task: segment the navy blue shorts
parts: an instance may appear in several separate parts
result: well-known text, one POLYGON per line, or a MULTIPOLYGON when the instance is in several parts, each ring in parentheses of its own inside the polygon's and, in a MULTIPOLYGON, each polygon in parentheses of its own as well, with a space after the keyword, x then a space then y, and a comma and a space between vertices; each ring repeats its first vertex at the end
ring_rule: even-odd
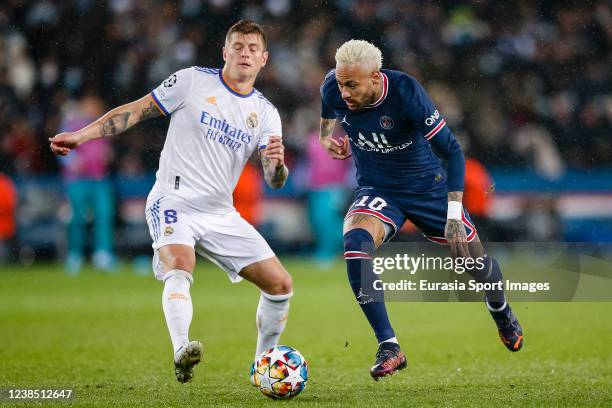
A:
MULTIPOLYGON (((421 230, 426 239, 434 242, 445 244, 444 232, 447 220, 448 196, 445 190, 417 194, 413 193, 401 193, 381 190, 368 187, 364 187, 356 189, 355 199, 348 211, 345 219, 354 214, 367 214, 375 217, 392 227, 393 231, 385 237, 385 242, 389 240, 399 231, 406 220, 410 221, 421 230)), ((463 209, 462 219, 465 227, 468 242, 472 241, 477 234, 476 229, 467 211, 463 209)))

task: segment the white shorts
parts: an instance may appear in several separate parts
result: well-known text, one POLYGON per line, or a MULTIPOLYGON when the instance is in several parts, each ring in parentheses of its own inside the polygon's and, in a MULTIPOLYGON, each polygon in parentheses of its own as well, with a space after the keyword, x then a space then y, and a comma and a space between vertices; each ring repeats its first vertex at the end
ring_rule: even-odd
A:
POLYGON ((226 214, 208 214, 197 211, 183 202, 167 196, 149 197, 146 207, 146 219, 153 242, 152 246, 154 251, 153 270, 156 278, 161 281, 164 273, 158 252, 159 248, 169 244, 182 244, 190 246, 200 255, 205 257, 226 271, 231 282, 239 282, 243 279, 238 275, 242 269, 251 264, 276 256, 263 237, 235 210, 226 214))

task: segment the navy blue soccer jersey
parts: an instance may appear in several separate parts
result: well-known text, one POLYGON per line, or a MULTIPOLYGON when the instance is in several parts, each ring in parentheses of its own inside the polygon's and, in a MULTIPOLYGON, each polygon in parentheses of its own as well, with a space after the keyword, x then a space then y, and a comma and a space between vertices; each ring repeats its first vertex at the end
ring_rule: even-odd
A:
MULTIPOLYGON (((334 70, 327 74, 321 87, 322 105, 322 118, 336 119, 348 134, 357 170, 357 179, 359 186, 355 193, 355 198, 347 213, 347 217, 356 214, 366 214, 377 218, 392 227, 392 231, 384 239, 389 240, 408 219, 417 226, 429 240, 439 243, 445 243, 444 231, 447 219, 447 191, 464 191, 465 160, 460 147, 442 116, 419 83, 409 75, 394 70, 382 70, 383 90, 380 99, 358 111, 350 111, 341 97, 334 70), (432 148, 447 161, 448 177, 439 158, 432 148)), ((467 211, 464 208, 462 217, 468 243, 478 235, 467 211)))
POLYGON ((382 69, 383 92, 378 101, 358 111, 350 111, 341 97, 334 70, 328 73, 321 87, 322 106, 321 117, 328 119, 336 119, 342 126, 349 138, 357 170, 357 182, 360 187, 373 187, 378 189, 419 193, 444 189, 451 191, 463 191, 464 181, 464 159, 460 147, 439 111, 433 104, 423 88, 413 77, 398 71, 382 69), (432 144, 441 156, 448 160, 448 181, 441 161, 433 151, 432 144))

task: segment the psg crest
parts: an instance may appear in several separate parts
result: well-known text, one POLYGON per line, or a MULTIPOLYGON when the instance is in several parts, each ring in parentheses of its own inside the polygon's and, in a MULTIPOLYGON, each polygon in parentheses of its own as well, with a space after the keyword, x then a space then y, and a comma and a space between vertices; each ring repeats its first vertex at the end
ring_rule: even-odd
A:
POLYGON ((391 117, 384 115, 380 117, 380 126, 384 129, 388 129, 386 130, 393 128, 394 124, 393 120, 391 117))

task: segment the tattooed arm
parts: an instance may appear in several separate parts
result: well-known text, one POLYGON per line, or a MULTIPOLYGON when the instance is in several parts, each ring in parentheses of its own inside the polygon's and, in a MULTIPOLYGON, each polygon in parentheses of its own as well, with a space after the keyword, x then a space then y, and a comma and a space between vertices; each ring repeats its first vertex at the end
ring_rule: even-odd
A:
POLYGON ((281 137, 273 136, 269 139, 268 145, 264 149, 260 150, 260 156, 263 168, 265 181, 271 188, 276 189, 283 188, 289 173, 288 169, 284 163, 284 148, 281 137))
POLYGON ((90 140, 119 134, 141 121, 156 117, 162 114, 149 93, 144 97, 135 101, 118 107, 110 111, 100 118, 86 127, 76 132, 65 132, 57 135, 50 139, 51 150, 56 154, 63 155, 68 154, 70 150, 75 148, 81 144, 90 140))
POLYGON ((319 140, 322 146, 334 160, 344 160, 352 155, 349 148, 348 136, 344 137, 341 142, 332 137, 336 121, 335 119, 331 119, 321 118, 320 123, 320 133, 319 140))
POLYGON ((463 192, 460 191, 448 192, 448 200, 449 204, 448 215, 445 231, 445 237, 449 244, 450 244, 452 255, 456 257, 470 257, 467 241, 467 237, 464 225, 462 219, 462 202, 463 192))
POLYGON ((331 136, 333 132, 335 125, 336 121, 335 119, 331 119, 321 118, 320 123, 320 139, 324 139, 331 136))

